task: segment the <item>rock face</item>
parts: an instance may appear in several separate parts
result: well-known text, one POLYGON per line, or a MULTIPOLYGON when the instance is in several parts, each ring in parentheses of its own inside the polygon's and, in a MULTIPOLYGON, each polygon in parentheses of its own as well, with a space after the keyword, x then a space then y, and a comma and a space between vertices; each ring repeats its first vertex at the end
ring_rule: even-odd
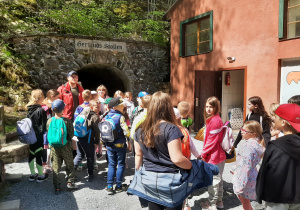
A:
POLYGON ((27 61, 27 68, 33 80, 39 84, 39 87, 46 91, 52 88, 56 89, 60 85, 67 81, 67 73, 72 70, 79 71, 83 71, 87 66, 96 64, 100 65, 107 66, 115 71, 114 75, 119 76, 124 84, 125 90, 133 92, 135 94, 142 90, 152 93, 161 89, 161 84, 165 86, 164 82, 169 82, 170 67, 169 60, 169 49, 152 43, 146 42, 128 41, 120 40, 112 42, 89 37, 82 37, 54 35, 37 35, 28 37, 19 37, 13 38, 13 43, 15 51, 23 55, 27 61), (110 44, 102 44, 106 42, 110 44))
POLYGON ((0 151, 0 159, 1 159, 6 163, 18 162, 19 161, 26 157, 28 157, 29 151, 29 145, 23 144, 18 141, 15 141, 5 145, 4 144, 0 151))

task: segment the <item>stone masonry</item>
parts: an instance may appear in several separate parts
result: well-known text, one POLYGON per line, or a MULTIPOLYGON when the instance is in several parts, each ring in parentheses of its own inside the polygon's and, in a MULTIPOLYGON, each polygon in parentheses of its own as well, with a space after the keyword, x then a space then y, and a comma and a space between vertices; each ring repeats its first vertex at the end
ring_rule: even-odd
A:
POLYGON ((128 77, 127 91, 132 91, 135 95, 139 90, 144 90, 152 93, 161 89, 161 86, 170 73, 169 58, 169 49, 152 43, 123 40, 113 40, 114 42, 119 41, 126 43, 126 52, 119 52, 112 50, 106 51, 99 49, 94 50, 88 49, 82 49, 75 45, 76 39, 91 40, 98 40, 94 37, 63 35, 41 35, 21 37, 15 37, 12 42, 14 46, 15 51, 23 56, 27 61, 27 68, 33 80, 37 83, 39 87, 46 91, 52 88, 56 89, 62 84, 66 82, 67 76, 67 72, 73 70, 77 71, 89 64, 101 64, 108 65, 119 70, 128 77))

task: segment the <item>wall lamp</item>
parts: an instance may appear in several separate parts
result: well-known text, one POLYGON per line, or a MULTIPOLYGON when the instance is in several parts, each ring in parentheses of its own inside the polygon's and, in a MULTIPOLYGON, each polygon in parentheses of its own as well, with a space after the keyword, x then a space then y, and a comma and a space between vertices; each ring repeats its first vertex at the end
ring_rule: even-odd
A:
POLYGON ((235 57, 227 57, 227 61, 228 59, 231 64, 233 62, 237 59, 235 57))

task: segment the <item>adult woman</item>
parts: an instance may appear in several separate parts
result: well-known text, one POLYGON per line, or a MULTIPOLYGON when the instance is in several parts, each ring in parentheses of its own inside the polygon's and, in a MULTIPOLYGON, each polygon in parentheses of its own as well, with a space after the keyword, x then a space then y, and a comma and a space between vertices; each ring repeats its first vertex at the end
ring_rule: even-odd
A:
POLYGON ((213 185, 208 187, 208 191, 209 195, 208 202, 201 203, 202 208, 211 209, 224 208, 222 199, 223 197, 223 181, 222 176, 223 170, 225 165, 226 155, 221 146, 222 139, 223 135, 223 131, 217 134, 210 134, 210 131, 218 129, 222 127, 223 123, 220 117, 220 103, 217 97, 210 97, 206 100, 204 112, 204 119, 206 123, 206 133, 204 142, 203 149, 201 156, 203 160, 207 162, 219 166, 219 174, 213 177, 213 185))
MULTIPOLYGON (((170 97, 168 94, 167 94, 160 91, 153 94, 148 109, 148 114, 144 122, 136 132, 134 145, 136 154, 135 159, 135 167, 138 171, 143 163, 146 171, 161 173, 178 173, 179 169, 191 169, 192 165, 190 161, 185 157, 183 155, 181 149, 181 140, 183 136, 179 128, 178 128, 170 97)), ((150 210, 159 209, 177 210, 182 209, 182 204, 173 208, 169 208, 149 201, 148 204, 150 210)))

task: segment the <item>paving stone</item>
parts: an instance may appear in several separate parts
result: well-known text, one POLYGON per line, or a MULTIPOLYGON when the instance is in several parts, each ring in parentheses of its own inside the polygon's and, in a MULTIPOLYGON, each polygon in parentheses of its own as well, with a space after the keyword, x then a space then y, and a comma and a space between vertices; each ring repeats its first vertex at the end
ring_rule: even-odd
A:
POLYGON ((12 183, 21 182, 22 180, 23 174, 7 174, 6 172, 5 176, 5 180, 12 183))
POLYGON ((13 201, 1 202, 0 205, 0 209, 3 210, 19 210, 20 208, 20 200, 11 200, 13 201))

